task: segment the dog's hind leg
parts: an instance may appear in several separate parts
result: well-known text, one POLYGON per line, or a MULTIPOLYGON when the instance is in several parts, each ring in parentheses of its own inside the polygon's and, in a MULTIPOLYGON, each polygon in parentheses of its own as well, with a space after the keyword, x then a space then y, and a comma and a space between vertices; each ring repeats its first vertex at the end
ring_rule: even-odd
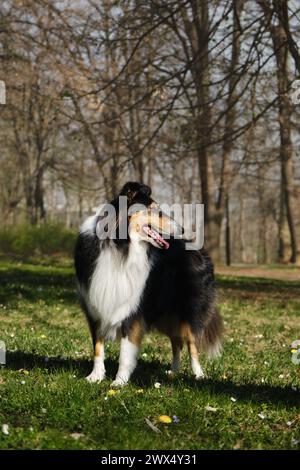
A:
POLYGON ((126 385, 130 377, 136 366, 142 340, 145 330, 143 319, 139 317, 134 319, 129 327, 127 334, 122 337, 121 342, 119 362, 119 366, 117 374, 115 379, 112 384, 112 386, 121 386, 126 385))
POLYGON ((171 372, 175 374, 179 372, 180 368, 181 351, 182 351, 183 346, 183 342, 182 338, 178 337, 172 337, 171 340, 173 358, 172 361, 171 372))
POLYGON ((202 368, 199 362, 199 345, 197 339, 193 333, 192 332, 190 328, 189 327, 187 341, 188 350, 190 358, 191 366, 196 379, 201 379, 204 377, 204 373, 202 368))

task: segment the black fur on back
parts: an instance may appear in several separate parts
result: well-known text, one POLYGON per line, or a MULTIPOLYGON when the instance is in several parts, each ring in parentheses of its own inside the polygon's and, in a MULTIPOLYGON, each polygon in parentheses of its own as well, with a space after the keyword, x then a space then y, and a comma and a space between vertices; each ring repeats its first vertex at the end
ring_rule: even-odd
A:
POLYGON ((164 251, 154 248, 150 248, 150 256, 153 267, 148 279, 141 305, 141 310, 148 324, 155 323, 156 318, 164 314, 170 316, 170 322, 175 315, 181 320, 190 323, 193 329, 203 327, 205 323, 205 316, 204 314, 215 300, 215 285, 213 267, 211 260, 207 253, 203 250, 199 251, 186 251, 184 240, 171 240, 169 249, 164 251))

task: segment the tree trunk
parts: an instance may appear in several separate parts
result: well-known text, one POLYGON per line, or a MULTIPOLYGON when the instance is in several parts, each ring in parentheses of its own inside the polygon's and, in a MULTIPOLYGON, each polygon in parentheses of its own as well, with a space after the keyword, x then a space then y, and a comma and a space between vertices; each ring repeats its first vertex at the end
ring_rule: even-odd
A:
POLYGON ((45 208, 44 203, 44 199, 43 178, 43 170, 39 170, 36 177, 34 196, 35 214, 35 222, 44 221, 46 216, 45 208))
MULTIPOLYGON (((216 234, 219 248, 221 243, 221 227, 228 196, 227 196, 231 173, 230 156, 233 149, 233 142, 231 136, 235 123, 236 115, 235 105, 237 100, 236 91, 236 87, 239 77, 236 72, 240 54, 241 33, 240 28, 240 21, 239 19, 243 9, 245 1, 243 0, 235 0, 234 5, 233 32, 232 43, 231 63, 229 72, 230 76, 229 81, 229 92, 227 102, 227 110, 225 118, 224 140, 223 144, 222 163, 216 210, 216 234)), ((227 249, 227 244, 225 243, 226 251, 227 249)), ((227 250, 226 252, 226 260, 227 258, 227 250)))
POLYGON ((193 63, 191 69, 196 92, 197 106, 195 117, 195 128, 197 143, 197 156, 200 182, 201 184, 201 201, 204 206, 205 246, 210 250, 211 254, 215 260, 218 256, 218 244, 215 235, 215 218, 214 179, 212 165, 212 161, 209 148, 211 124, 210 95, 209 85, 210 81, 209 38, 209 9, 207 1, 199 2, 191 0, 190 4, 193 20, 189 20, 189 14, 185 10, 184 19, 186 33, 189 38, 193 59, 193 63))
POLYGON ((288 86, 288 51, 286 47, 286 37, 284 29, 280 26, 271 27, 271 31, 277 64, 277 74, 279 101, 279 109, 280 143, 281 177, 281 181, 283 197, 290 236, 291 250, 290 263, 296 263, 297 259, 297 243, 294 210, 292 196, 294 184, 293 177, 293 164, 292 160, 293 152, 293 146, 291 136, 291 121, 292 109, 289 98, 287 94, 288 86))
POLYGON ((227 193, 226 195, 226 220, 225 239, 225 245, 226 261, 226 265, 229 266, 231 265, 231 245, 230 226, 230 219, 229 202, 229 198, 227 193))
POLYGON ((299 55, 297 44, 294 39, 290 30, 289 21, 289 9, 288 0, 273 0, 273 5, 279 20, 281 26, 284 30, 286 37, 287 41, 287 45, 292 56, 294 61, 298 76, 300 73, 300 53, 299 55))
POLYGON ((25 193, 26 207, 27 220, 31 225, 35 225, 36 223, 36 218, 34 201, 32 188, 31 185, 27 185, 25 189, 25 193))
POLYGON ((284 228, 285 210, 284 193, 283 189, 282 174, 281 177, 280 198, 279 218, 278 221, 278 235, 279 239, 278 252, 278 262, 283 263, 285 258, 285 254, 284 233, 284 228))
POLYGON ((276 58, 277 66, 278 102, 278 118, 280 129, 280 150, 281 172, 281 189, 283 197, 283 202, 288 224, 291 247, 290 263, 297 263, 297 244, 295 222, 294 211, 292 197, 294 183, 293 178, 293 166, 292 162, 293 150, 293 146, 291 136, 291 123, 292 107, 287 93, 289 88, 288 72, 289 73, 288 61, 289 47, 289 40, 286 29, 288 25, 286 15, 284 21, 280 14, 280 9, 276 8, 280 6, 280 2, 275 2, 274 5, 279 18, 279 24, 272 26, 273 11, 266 0, 257 0, 266 15, 266 21, 269 28, 273 43, 274 53, 276 58))

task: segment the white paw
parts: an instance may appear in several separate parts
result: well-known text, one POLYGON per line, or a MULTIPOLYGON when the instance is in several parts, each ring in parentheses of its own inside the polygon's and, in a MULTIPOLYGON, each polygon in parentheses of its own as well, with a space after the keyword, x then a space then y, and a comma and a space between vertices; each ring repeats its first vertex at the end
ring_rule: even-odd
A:
POLYGON ((128 382, 129 381, 120 377, 116 377, 116 379, 111 383, 111 387, 122 387, 126 385, 127 385, 128 382))
POLYGON ((195 375, 196 380, 201 380, 205 378, 205 374, 202 372, 200 373, 195 375))
POLYGON ((100 383, 105 377, 105 373, 101 373, 101 374, 98 373, 93 371, 91 374, 86 377, 86 380, 91 383, 100 383))

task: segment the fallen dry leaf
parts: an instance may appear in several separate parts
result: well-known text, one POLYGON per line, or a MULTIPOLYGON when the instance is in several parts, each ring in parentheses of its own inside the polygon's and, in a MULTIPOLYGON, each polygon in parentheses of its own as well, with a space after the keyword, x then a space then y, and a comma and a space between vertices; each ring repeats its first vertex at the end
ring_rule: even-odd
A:
POLYGON ((147 424, 150 428, 150 429, 157 433, 161 433, 161 431, 147 418, 145 418, 146 425, 147 424))

